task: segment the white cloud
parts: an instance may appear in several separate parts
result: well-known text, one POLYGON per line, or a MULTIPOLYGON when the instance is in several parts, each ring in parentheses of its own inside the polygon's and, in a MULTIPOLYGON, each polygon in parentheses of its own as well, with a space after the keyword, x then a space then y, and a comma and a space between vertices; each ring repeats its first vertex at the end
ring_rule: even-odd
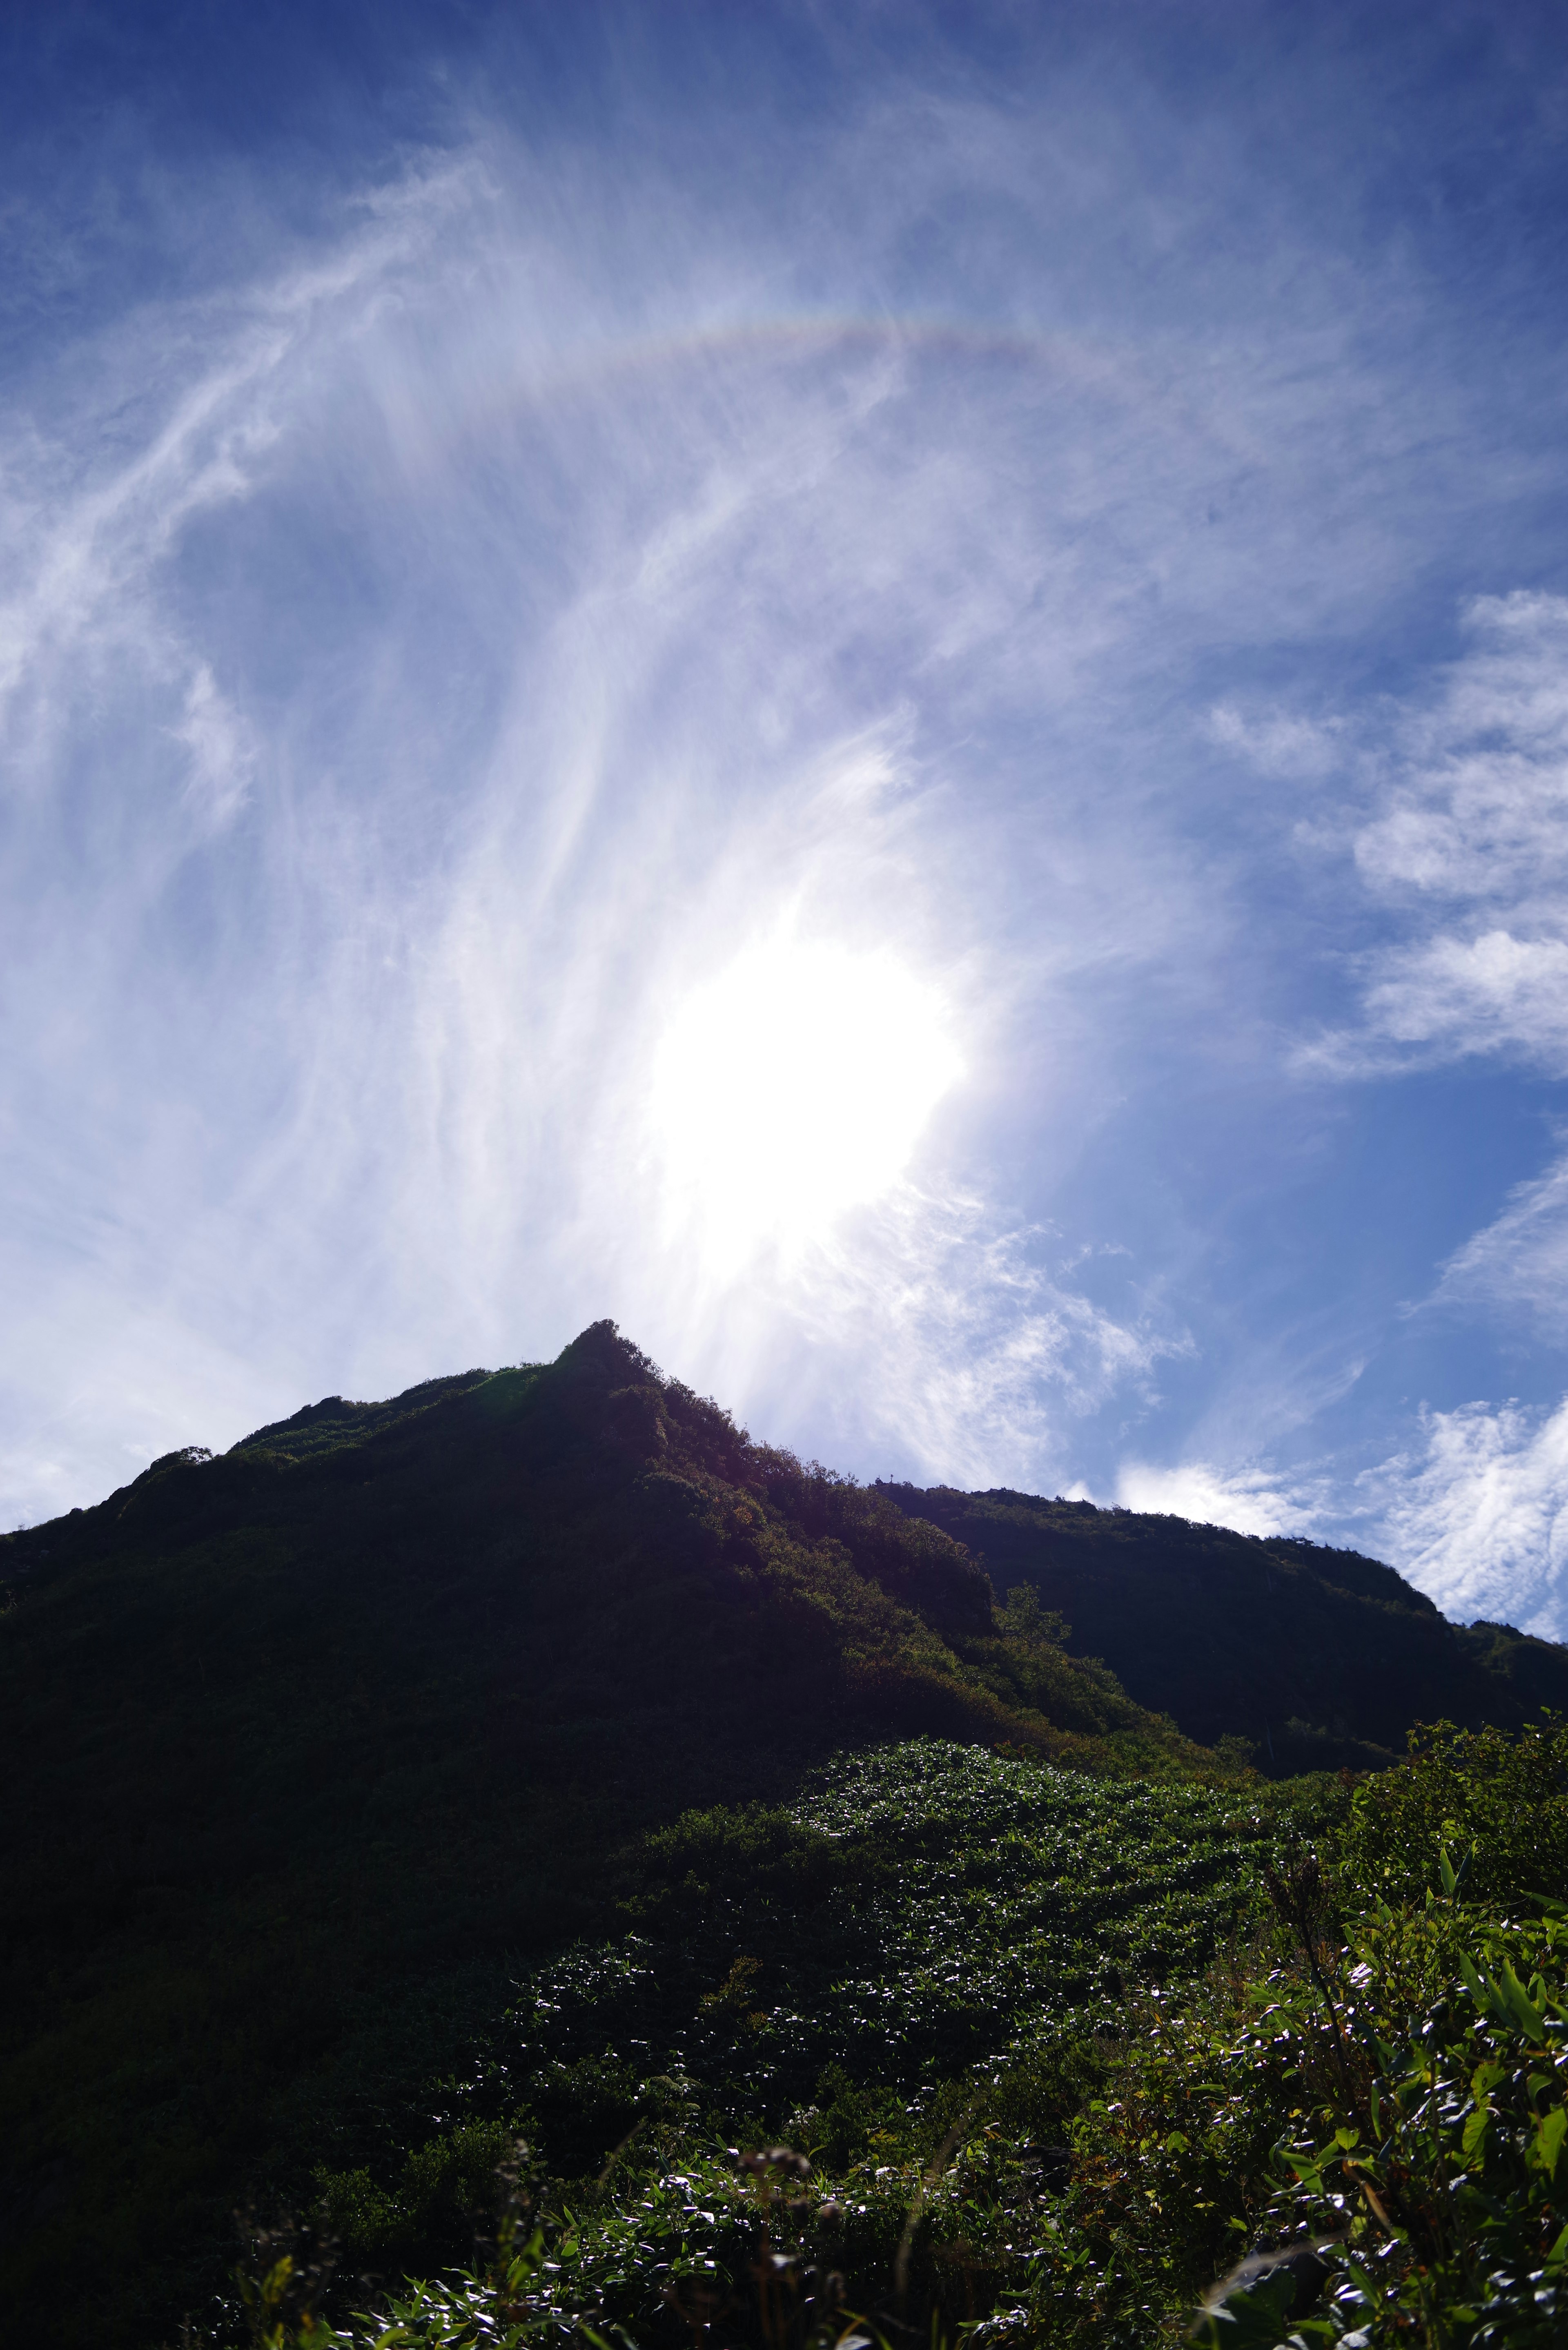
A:
MULTIPOLYGON (((1434 697, 1393 708, 1379 736, 1367 721, 1345 734, 1345 764, 1376 806, 1342 833, 1362 880, 1404 933, 1360 955, 1363 1023, 1303 1045, 1297 1064, 1333 1074, 1375 1076, 1417 1061, 1480 1055, 1508 1055, 1563 1074, 1568 1059, 1568 598, 1523 591, 1474 599, 1463 616, 1471 648, 1447 670, 1434 697)), ((1250 725, 1231 717, 1219 734, 1271 773, 1270 743, 1302 723, 1279 715, 1250 725)), ((1318 821, 1309 837, 1333 837, 1318 821)))
MULTIPOLYGON (((136 390, 113 424, 83 405, 13 471, 47 529, 22 534, 4 631, 10 778, 36 811, 8 882, 28 1012, 10 1179, 9 1333, 36 1392, 14 1391, 39 1492, 61 1490, 80 1425, 57 1400, 88 1337, 66 1299, 91 1293, 149 1335, 145 1365, 184 1406, 182 1347, 252 1349, 259 1397, 187 1433, 220 1442, 270 1408, 279 1363, 309 1386, 379 1389, 447 1361, 547 1350, 607 1306, 678 1367, 806 1430, 867 1358, 890 1397, 878 1443, 911 1428, 942 1468, 1008 1466, 1009 1430, 1038 1455, 1056 1416, 1142 1379, 1157 1341, 1018 1266, 940 1163, 962 1158, 950 1131, 864 1248, 886 1291, 830 1246, 790 1284, 714 1293, 649 1223, 637 1106, 669 1008, 779 923, 930 976, 982 1051, 1020 1000, 1097 966, 1135 968, 1168 951, 1190 916, 1150 849, 1026 845, 1003 887, 1077 856, 1084 874, 1038 941, 996 951, 964 901, 997 910, 997 816, 976 775, 940 771, 929 743, 961 737, 986 673, 992 712, 1060 701, 1107 634, 1067 535, 1027 524, 991 466, 1079 388, 1045 355, 1023 398, 899 335, 819 328, 802 338, 648 337, 662 300, 681 328, 748 306, 755 266, 706 224, 707 257, 669 238, 636 269, 625 215, 597 191, 562 189, 514 152, 499 169, 421 179, 325 259, 205 307, 122 321, 101 377, 136 390), (202 860, 244 806, 244 863, 202 860)), ((714 1083, 747 1086, 766 1118, 769 1071, 723 1067, 714 1083)))
POLYGON ((1226 1470, 1204 1461, 1189 1461, 1168 1468, 1131 1460, 1124 1462, 1116 1477, 1116 1500, 1123 1506, 1135 1511, 1168 1513, 1260 1536, 1303 1533, 1312 1523, 1314 1512, 1267 1469, 1226 1470))
POLYGON ((1551 1412, 1531 1411, 1512 1403, 1497 1409, 1481 1403, 1422 1415, 1420 1446, 1395 1456, 1360 1480, 1379 1532, 1380 1552, 1457 1620, 1502 1619, 1549 1639, 1568 1639, 1568 1401, 1551 1412))
POLYGON ((1562 891, 1568 876, 1568 598, 1524 591, 1475 600, 1464 616, 1473 648, 1450 668, 1434 703, 1402 712, 1395 735, 1394 758, 1380 815, 1357 831, 1353 844, 1357 866, 1369 885, 1390 897, 1411 892, 1459 903, 1538 907, 1552 920, 1562 919, 1562 891))
POLYGON ((219 832, 233 821, 246 798, 258 760, 253 734, 243 716, 218 689, 209 664, 199 664, 186 691, 182 718, 172 732, 191 754, 186 795, 204 832, 219 832))
POLYGON ((1538 1324, 1542 1333, 1561 1347, 1568 1331, 1568 1159, 1562 1159, 1542 1177, 1515 1188, 1497 1219, 1472 1237, 1447 1261, 1426 1304, 1434 1306, 1482 1307, 1538 1324))
POLYGON ((1344 721, 1319 721, 1303 715, 1273 711, 1252 719, 1233 703, 1220 703, 1209 712, 1206 730, 1212 742, 1247 760, 1265 775, 1285 778, 1314 778, 1326 775, 1343 762, 1345 754, 1344 721))
POLYGON ((1365 1008, 1373 1033, 1398 1045, 1436 1046, 1449 1055, 1511 1051, 1556 1074, 1568 1073, 1568 938, 1520 939, 1501 929, 1467 939, 1446 934, 1382 954, 1377 961, 1379 975, 1366 991, 1365 1008))
POLYGON ((808 1430, 790 1409, 792 1384, 810 1395, 819 1362, 839 1366, 830 1411, 842 1456, 866 1460, 881 1471, 976 1489, 1000 1483, 1054 1491, 1073 1444, 1073 1424, 1116 1398, 1128 1404, 1150 1399, 1158 1364, 1190 1351, 1185 1333, 1148 1314, 1121 1319, 1054 1276, 1042 1260, 1049 1235, 1006 1226, 979 1200, 904 1187, 877 1211, 851 1223, 819 1253, 813 1280, 768 1292, 765 1272, 750 1297, 730 1302, 724 1323, 730 1362, 719 1352, 714 1377, 755 1382, 746 1357, 765 1331, 780 1354, 772 1369, 770 1424, 784 1440, 805 1441, 808 1430))
MULTIPOLYGON (((15 1446, 88 1498, 99 1466, 69 1398, 112 1416, 129 1330, 140 1351, 119 1428, 221 1443, 302 1393, 379 1392, 444 1365, 545 1352, 607 1310, 670 1364, 813 1450, 980 1482, 1052 1477, 1070 1436, 1117 1399, 1141 1413, 1182 1318, 1097 1305, 1021 1232, 1158 1055, 1168 1097, 1237 1004, 1236 939, 1250 930, 1194 760, 1183 680, 1233 674, 1237 650, 1354 633, 1410 574, 1412 542, 1488 494, 1501 460, 1462 432, 1458 393, 1366 343, 1390 316, 1379 263, 1324 255, 1322 213, 1273 216, 1251 252, 1216 246, 1216 223, 1244 216, 1182 117, 1147 142, 1118 78, 1113 102, 926 103, 899 86, 766 151, 723 143, 721 174, 656 140, 531 145, 481 125, 452 169, 415 168, 304 254, 278 229, 268 269, 208 300, 127 310, 0 416, 5 786, 24 813, 5 847, 8 1185, 0 1243, 15 1446), (890 954, 941 996, 970 1076, 929 1122, 902 1188, 877 1214, 846 1218, 785 1283, 765 1269, 723 1287, 657 1228, 640 1107, 670 1010, 784 922, 854 954, 890 954), (1173 157, 1154 250, 1140 156, 1173 157), (209 1408, 186 1367, 223 1357, 209 1408)), ((1211 731, 1282 774, 1317 774, 1337 755, 1336 723, 1244 717, 1224 703, 1211 731)), ((765 1131, 770 1070, 738 1048, 714 1075, 765 1131)), ((246 250, 267 244, 261 187, 246 250)))

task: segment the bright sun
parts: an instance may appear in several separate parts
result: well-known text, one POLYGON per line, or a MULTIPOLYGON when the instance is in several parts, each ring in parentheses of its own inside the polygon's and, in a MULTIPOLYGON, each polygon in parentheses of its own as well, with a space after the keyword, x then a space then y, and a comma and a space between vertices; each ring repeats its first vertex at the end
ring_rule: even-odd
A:
POLYGON ((890 953, 781 941, 752 947, 684 1001, 663 1035, 651 1070, 653 1115, 676 1221, 694 1220, 710 1269, 733 1272, 765 1242, 791 1249, 824 1232, 844 1211, 880 1196, 898 1180, 934 1107, 963 1070, 940 995, 890 953))

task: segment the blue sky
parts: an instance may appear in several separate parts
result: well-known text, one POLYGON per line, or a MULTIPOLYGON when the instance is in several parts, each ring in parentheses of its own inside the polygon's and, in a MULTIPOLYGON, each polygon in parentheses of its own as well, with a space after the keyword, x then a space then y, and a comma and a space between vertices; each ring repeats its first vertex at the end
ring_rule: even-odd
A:
POLYGON ((1067 1492, 1347 1542, 1394 1560, 1450 1610, 1568 1636, 1568 454, 1562 418, 1568 71, 1552 8, 572 6, 13 8, 0 26, 0 1510, 13 1524, 95 1499, 176 1443, 217 1446, 323 1392, 377 1396, 442 1370, 546 1356, 602 1314, 762 1433, 856 1472, 1067 1492))

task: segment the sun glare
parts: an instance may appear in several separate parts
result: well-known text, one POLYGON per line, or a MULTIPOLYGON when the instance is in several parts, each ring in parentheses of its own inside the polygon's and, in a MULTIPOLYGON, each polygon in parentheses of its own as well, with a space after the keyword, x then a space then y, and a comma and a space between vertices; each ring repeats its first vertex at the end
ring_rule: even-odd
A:
POLYGON ((824 1233, 844 1212, 884 1194, 899 1178, 937 1103, 962 1072, 941 997, 890 953, 779 941, 754 946, 684 1001, 662 1037, 653 1065, 653 1113, 675 1222, 697 1222, 705 1260, 712 1271, 734 1271, 762 1244, 792 1249, 824 1233))

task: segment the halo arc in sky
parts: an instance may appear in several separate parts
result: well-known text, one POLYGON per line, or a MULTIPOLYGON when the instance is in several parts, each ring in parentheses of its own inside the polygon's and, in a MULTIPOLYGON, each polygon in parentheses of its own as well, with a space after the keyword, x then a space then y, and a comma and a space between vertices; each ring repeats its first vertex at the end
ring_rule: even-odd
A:
POLYGON ((1392 1559, 1452 1611, 1568 1635, 1568 452, 1561 416, 1566 57, 1552 10, 999 6, 963 12, 437 8, 275 10, 21 14, 0 79, 0 185, 13 243, 0 388, 0 1505, 13 1523, 95 1499, 178 1443, 223 1444, 319 1393, 378 1394, 466 1363, 543 1357, 602 1314, 763 1433, 858 1474, 1089 1493, 1351 1543, 1392 1559))

